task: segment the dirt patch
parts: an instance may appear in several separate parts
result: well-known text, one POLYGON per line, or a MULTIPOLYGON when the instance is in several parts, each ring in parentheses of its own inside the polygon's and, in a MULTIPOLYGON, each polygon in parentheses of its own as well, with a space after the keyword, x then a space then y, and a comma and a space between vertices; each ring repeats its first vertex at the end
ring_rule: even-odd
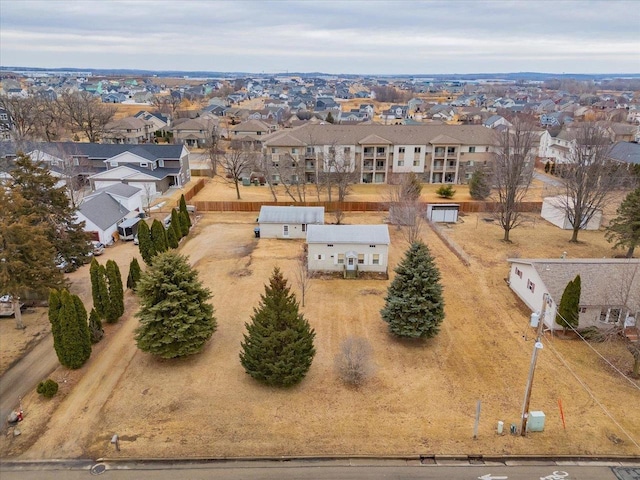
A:
POLYGON ((50 332, 50 325, 46 308, 39 307, 37 308, 30 308, 22 312, 22 318, 26 329, 15 329, 15 319, 12 317, 4 317, 0 318, 0 337, 2 345, 0 349, 0 376, 6 371, 17 361, 32 348, 46 335, 50 332))
MULTIPOLYGON (((228 253, 252 242, 255 215, 206 214, 180 250, 196 264, 203 283, 212 290, 218 329, 201 354, 183 360, 161 362, 136 349, 132 334, 136 321, 126 320, 101 353, 94 355, 74 387, 48 420, 49 410, 32 408, 30 420, 47 427, 21 458, 56 458, 115 455, 105 432, 136 440, 121 443, 121 457, 278 455, 438 453, 639 455, 640 451, 629 437, 640 439, 640 421, 637 410, 637 389, 602 366, 584 342, 549 338, 538 360, 531 407, 547 414, 545 432, 525 436, 495 436, 496 422, 518 423, 533 342, 528 315, 503 280, 508 272, 507 253, 517 250, 525 257, 558 256, 565 250, 570 257, 606 256, 612 251, 600 232, 584 232, 584 245, 568 244, 569 234, 541 221, 514 230, 512 246, 501 242, 501 229, 470 216, 446 231, 472 259, 470 267, 465 267, 427 226, 422 233, 442 274, 446 318, 437 337, 424 343, 394 340, 379 315, 384 299, 388 281, 373 280, 313 279, 302 311, 316 332, 316 357, 306 379, 294 388, 283 390, 261 386, 245 374, 238 360, 244 329, 275 266, 279 266, 297 294, 294 273, 304 242, 258 239, 250 255, 252 276, 229 275, 244 268, 248 257, 228 253), (333 362, 342 340, 350 335, 364 337, 372 344, 377 371, 373 379, 357 390, 344 387, 335 374, 333 362), (483 403, 478 440, 472 440, 475 405, 478 399, 483 403), (621 427, 613 423, 575 377, 581 379, 621 427), (568 429, 563 428, 558 409, 558 399, 562 399, 568 429), (73 439, 68 438, 69 425, 73 425, 73 439), (624 441, 616 444, 610 434, 624 441)), ((399 231, 391 229, 390 270, 402 259, 406 246, 399 231)), ((383 214, 350 215, 349 223, 378 223, 383 214)), ((633 359, 611 343, 625 366, 633 359)), ((15 456, 22 450, 3 446, 1 455, 15 456)), ((129 304, 128 316, 136 309, 129 304)))

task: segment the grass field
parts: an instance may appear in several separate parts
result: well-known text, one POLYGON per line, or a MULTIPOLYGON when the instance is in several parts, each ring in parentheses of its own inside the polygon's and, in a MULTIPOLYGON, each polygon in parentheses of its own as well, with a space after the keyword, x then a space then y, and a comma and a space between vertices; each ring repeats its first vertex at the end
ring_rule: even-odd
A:
MULTIPOLYGON (((495 435, 496 422, 518 423, 533 342, 533 332, 528 326, 529 313, 503 282, 508 272, 507 257, 559 256, 565 250, 569 257, 610 256, 614 253, 599 232, 582 232, 583 244, 568 244, 569 234, 533 217, 513 233, 514 244, 502 244, 500 227, 470 214, 444 232, 470 254, 472 264, 466 268, 428 228, 422 233, 442 273, 447 316, 439 336, 427 342, 398 341, 390 336, 379 315, 388 280, 313 280, 303 312, 316 331, 316 357, 307 378, 297 387, 283 390, 261 386, 244 373, 238 358, 244 328, 275 265, 291 280, 303 242, 253 238, 254 214, 204 214, 181 249, 198 270, 203 283, 211 289, 219 327, 202 353, 186 359, 163 362, 137 350, 133 341, 135 298, 128 293, 126 316, 85 366, 75 373, 61 396, 49 403, 32 394, 23 400, 28 414, 19 437, 4 437, 0 442, 1 455, 24 458, 210 456, 352 454, 557 454, 640 455, 640 415, 638 411, 638 381, 631 385, 580 341, 546 337, 536 372, 531 407, 547 414, 546 431, 521 437, 495 435), (363 336, 371 342, 377 367, 375 378, 358 390, 342 385, 332 367, 341 340, 349 335, 363 336), (476 401, 483 402, 478 440, 472 439, 476 401), (121 452, 115 454, 109 440, 114 433, 120 434, 121 452), (559 418, 558 399, 563 401, 567 424, 565 430, 559 418)), ((631 369, 631 357, 621 345, 614 342, 595 346, 625 373, 631 369)), ((392 227, 391 266, 397 264, 406 248, 401 233, 392 227)), ((346 217, 347 223, 378 223, 383 214, 356 214, 346 217)), ((116 255, 123 261, 133 253, 124 250, 116 255)), ((68 372, 62 368, 56 373, 60 378, 68 372)))

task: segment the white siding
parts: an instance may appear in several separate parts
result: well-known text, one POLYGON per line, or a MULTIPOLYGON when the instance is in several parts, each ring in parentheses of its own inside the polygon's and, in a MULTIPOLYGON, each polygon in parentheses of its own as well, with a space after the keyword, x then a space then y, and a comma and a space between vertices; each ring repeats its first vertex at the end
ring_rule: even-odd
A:
POLYGON ((302 231, 302 224, 260 223, 260 234, 261 238, 276 238, 281 239, 285 238, 294 239, 306 239, 306 232, 302 231), (283 226, 288 224, 288 232, 289 234, 286 238, 283 234, 283 226))
MULTIPOLYGON (((534 312, 540 312, 543 304, 543 296, 547 292, 543 283, 533 266, 525 264, 512 263, 509 278, 509 284, 511 288, 530 309, 534 312), (529 286, 533 283, 533 291, 529 286), (517 274, 518 270, 522 274, 517 274)), ((544 322, 546 326, 552 328, 555 324, 555 320, 556 308, 554 302, 547 306, 544 322)))
POLYGON ((368 245, 345 243, 334 243, 332 248, 326 244, 314 243, 308 245, 308 265, 309 271, 343 271, 345 265, 337 263, 339 254, 345 255, 348 252, 353 252, 364 255, 364 264, 358 264, 358 271, 383 272, 387 272, 388 250, 388 245, 376 245, 372 247, 368 245), (379 264, 373 264, 374 258, 374 254, 378 256, 379 264))

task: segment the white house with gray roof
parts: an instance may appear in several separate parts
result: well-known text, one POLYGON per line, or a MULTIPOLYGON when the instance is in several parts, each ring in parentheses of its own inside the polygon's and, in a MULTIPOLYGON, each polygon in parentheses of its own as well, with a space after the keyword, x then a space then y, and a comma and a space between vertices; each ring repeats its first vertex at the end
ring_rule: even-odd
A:
POLYGON ((118 224, 130 214, 129 210, 115 199, 115 198, 104 191, 85 200, 77 211, 76 215, 78 222, 84 221, 85 225, 84 230, 92 235, 92 239, 106 244, 111 241, 113 233, 117 231, 118 224))
POLYGON ((534 312, 541 312, 544 293, 549 295, 544 323, 549 329, 562 329, 555 321, 557 309, 566 286, 579 274, 581 278, 581 288, 579 322, 579 328, 594 326, 601 328, 609 328, 615 325, 634 326, 640 314, 640 259, 522 259, 510 258, 509 286, 524 303, 534 312))
POLYGON ((258 220, 261 238, 302 239, 306 238, 308 226, 315 224, 324 225, 324 207, 306 207, 284 206, 262 206, 259 215, 258 220))
POLYGON ((387 225, 309 225, 307 232, 308 260, 308 268, 309 272, 322 271, 337 272, 352 273, 356 277, 358 272, 370 272, 387 273, 390 238, 387 225))
POLYGON ((130 211, 136 211, 141 212, 143 208, 143 198, 145 197, 145 193, 141 188, 122 183, 118 183, 99 189, 84 197, 86 201, 102 193, 106 193, 123 206, 130 211))

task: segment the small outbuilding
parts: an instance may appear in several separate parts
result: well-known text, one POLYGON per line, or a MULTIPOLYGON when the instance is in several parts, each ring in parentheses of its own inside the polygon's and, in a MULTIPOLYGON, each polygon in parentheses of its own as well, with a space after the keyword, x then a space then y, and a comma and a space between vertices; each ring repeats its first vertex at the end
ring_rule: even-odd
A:
POLYGON ((427 207, 427 218, 429 221, 443 223, 456 223, 458 219, 458 214, 460 206, 459 204, 429 204, 427 207))
POLYGON ((324 207, 306 207, 284 206, 262 206, 258 218, 260 238, 299 239, 306 239, 308 226, 313 225, 320 225, 324 224, 324 207))
MULTIPOLYGON (((573 228, 569 219, 566 206, 572 207, 573 203, 573 199, 562 196, 544 197, 541 213, 542 218, 562 229, 567 230, 572 230, 573 228)), ((599 230, 602 219, 602 210, 596 210, 591 217, 588 222, 584 222, 580 229, 589 230, 599 230)))
POLYGON ((358 272, 373 272, 386 273, 388 264, 388 252, 390 241, 388 225, 309 225, 307 234, 308 256, 308 268, 309 272, 320 271, 345 272, 345 276, 357 276, 358 272))

